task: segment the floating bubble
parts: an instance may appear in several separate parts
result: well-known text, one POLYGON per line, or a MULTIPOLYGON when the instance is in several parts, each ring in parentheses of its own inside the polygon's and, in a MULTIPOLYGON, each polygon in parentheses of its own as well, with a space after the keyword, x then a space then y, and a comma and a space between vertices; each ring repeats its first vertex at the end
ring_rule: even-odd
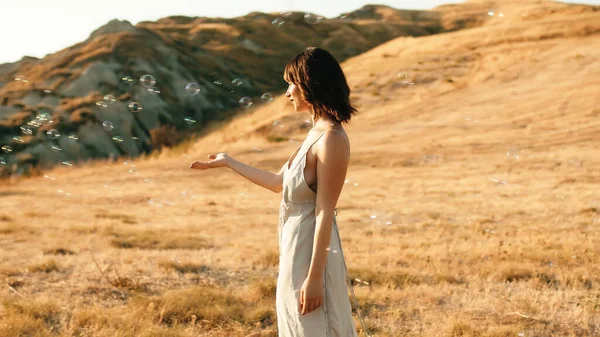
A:
POLYGON ((194 118, 190 117, 186 117, 184 120, 186 123, 192 125, 190 124, 195 124, 196 122, 196 120, 194 118))
POLYGON ((147 88, 151 88, 152 87, 156 84, 156 80, 155 79, 152 75, 147 74, 142 76, 141 75, 140 81, 141 85, 147 88))
POLYGON ((33 134, 33 130, 30 126, 26 125, 22 125, 20 128, 20 129, 22 133, 27 135, 31 135, 33 134))
POLYGON ((190 95, 197 95, 201 90, 201 89, 198 83, 194 82, 190 82, 192 83, 187 84, 185 88, 185 91, 190 95))
POLYGON ((18 136, 15 136, 11 139, 13 139, 13 141, 21 143, 24 143, 24 139, 23 141, 22 137, 18 136))
POLYGON ((310 24, 315 24, 319 23, 324 19, 322 18, 324 17, 313 14, 307 13, 304 16, 305 21, 310 24))
POLYGON ((218 80, 213 81, 213 83, 217 85, 222 85, 222 82, 218 80))
POLYGON ((2 157, 0 157, 0 165, 7 165, 7 164, 6 160, 2 157))
POLYGON ((124 141, 122 137, 118 136, 114 136, 113 138, 112 136, 112 140, 116 143, 123 143, 123 141, 124 141))
POLYGON ((142 106, 139 102, 131 102, 128 106, 130 111, 134 113, 136 113, 142 111, 143 107, 142 106))
POLYGON ((261 97, 262 100, 267 103, 271 102, 273 99, 272 95, 269 93, 264 93, 261 97))
POLYGON ((102 108, 106 108, 108 106, 106 102, 102 101, 97 101, 96 104, 96 106, 98 106, 102 108))
POLYGON ((515 159, 518 160, 520 158, 519 154, 519 150, 515 149, 511 149, 507 151, 506 156, 511 159, 515 159))
POLYGON ((103 128, 107 131, 112 131, 114 128, 114 126, 112 122, 108 121, 104 121, 102 124, 103 128))
POLYGON ((133 167, 129 169, 128 172, 132 174, 138 174, 135 167, 133 167))
POLYGON ((111 104, 115 102, 116 102, 116 100, 114 96, 109 94, 108 94, 103 97, 104 102, 108 103, 106 104, 111 104))
POLYGON ((62 148, 56 145, 53 145, 52 148, 53 150, 61 152, 59 151, 63 151, 62 148))
POLYGON ((55 129, 51 129, 46 132, 47 136, 51 139, 58 139, 60 137, 60 133, 55 129))
POLYGON ((282 18, 277 18, 272 21, 272 24, 277 26, 278 27, 282 26, 285 22, 286 21, 282 18))
POLYGON ((153 94, 160 94, 161 92, 158 88, 154 87, 149 87, 151 88, 147 88, 148 92, 152 93, 153 94))
POLYGON ((1 147, 1 150, 5 153, 10 153, 12 152, 12 148, 8 145, 5 145, 1 147))
POLYGON ((271 124, 274 126, 276 126, 280 124, 281 123, 278 119, 277 121, 275 121, 271 124))
POLYGON ((154 182, 150 179, 146 178, 145 177, 144 182, 153 184, 154 182))
POLYGON ((50 94, 54 92, 53 91, 48 89, 44 89, 46 90, 42 91, 46 94, 50 94))
POLYGON ((498 17, 499 16, 500 17, 504 17, 504 14, 503 13, 499 13, 498 17))
POLYGON ((253 103, 251 97, 247 96, 243 97, 239 100, 240 105, 241 105, 245 108, 249 108, 253 103))
POLYGON ((15 77, 15 81, 18 81, 27 82, 26 77, 23 75, 18 75, 15 77))
POLYGON ((466 116, 465 121, 476 123, 479 123, 479 120, 468 117, 467 118, 466 116))
POLYGON ((127 84, 133 84, 134 80, 131 76, 124 76, 121 78, 122 82, 123 82, 127 84))
POLYGON ((78 140, 80 139, 76 136, 78 135, 72 134, 68 136, 68 139, 76 141, 77 140, 78 140))
POLYGON ((32 120, 27 123, 27 125, 33 127, 33 128, 37 128, 41 126, 43 124, 40 121, 36 120, 32 120))
POLYGON ((231 81, 232 85, 237 86, 241 86, 243 83, 241 79, 239 78, 235 78, 235 79, 231 81))
POLYGON ((508 184, 508 182, 506 182, 506 181, 493 178, 491 178, 491 182, 492 181, 496 183, 504 185, 508 184))
POLYGON ((524 337, 525 335, 525 333, 521 331, 521 332, 518 333, 518 336, 520 337, 524 337))
POLYGON ((50 121, 52 117, 50 113, 46 112, 42 112, 44 113, 39 113, 36 117, 36 119, 40 122, 46 122, 50 121))
POLYGON ((64 190, 58 189, 58 191, 57 189, 58 193, 66 196, 71 196, 71 193, 65 192, 64 190))
POLYGON ((63 161, 62 164, 69 167, 71 167, 74 165, 69 161, 63 161))
POLYGON ((488 12, 488 16, 494 16, 494 14, 495 14, 493 10, 489 10, 488 12))
POLYGON ((139 140, 139 138, 134 136, 132 136, 132 139, 135 140, 139 140))

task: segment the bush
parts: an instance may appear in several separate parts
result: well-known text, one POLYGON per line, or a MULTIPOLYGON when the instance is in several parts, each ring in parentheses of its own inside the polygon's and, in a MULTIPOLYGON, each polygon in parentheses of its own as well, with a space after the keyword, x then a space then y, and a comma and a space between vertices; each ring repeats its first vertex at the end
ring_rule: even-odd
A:
POLYGON ((167 125, 161 125, 159 128, 153 129, 150 132, 152 144, 153 149, 159 149, 164 146, 170 148, 177 144, 180 140, 180 136, 175 126, 166 124, 167 125))

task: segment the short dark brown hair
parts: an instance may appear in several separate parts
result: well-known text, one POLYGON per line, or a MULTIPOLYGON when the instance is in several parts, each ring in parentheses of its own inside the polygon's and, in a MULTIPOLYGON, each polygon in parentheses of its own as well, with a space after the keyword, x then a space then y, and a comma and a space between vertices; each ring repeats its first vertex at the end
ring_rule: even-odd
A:
POLYGON ((337 60, 326 50, 316 47, 309 47, 297 55, 288 62, 284 71, 284 79, 288 82, 294 83, 300 87, 302 98, 314 107, 314 114, 317 119, 326 114, 339 123, 350 121, 351 117, 357 110, 351 105, 350 98, 350 89, 348 85, 344 74, 337 60))

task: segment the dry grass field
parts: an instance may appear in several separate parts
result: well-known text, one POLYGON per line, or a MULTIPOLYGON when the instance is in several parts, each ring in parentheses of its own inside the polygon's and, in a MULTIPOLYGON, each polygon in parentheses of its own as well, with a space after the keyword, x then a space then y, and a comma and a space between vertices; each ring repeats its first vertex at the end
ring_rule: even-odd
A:
MULTIPOLYGON (((600 336, 600 9, 541 1, 496 3, 495 10, 505 15, 489 17, 482 27, 419 38, 398 38, 343 63, 360 114, 346 127, 352 146, 351 167, 338 205, 340 230, 350 276, 370 283, 354 285, 359 307, 372 334, 381 337, 416 336, 474 337, 527 336, 600 336)), ((145 158, 58 167, 35 178, 2 181, 0 193, 0 336, 204 336, 277 336, 274 292, 278 262, 277 213, 280 196, 254 185, 226 169, 191 171, 188 164, 217 151, 227 151, 233 158, 266 170, 277 171, 306 135, 308 116, 295 114, 283 96, 268 104, 254 104, 246 113, 220 125, 215 125, 202 137, 145 158)))

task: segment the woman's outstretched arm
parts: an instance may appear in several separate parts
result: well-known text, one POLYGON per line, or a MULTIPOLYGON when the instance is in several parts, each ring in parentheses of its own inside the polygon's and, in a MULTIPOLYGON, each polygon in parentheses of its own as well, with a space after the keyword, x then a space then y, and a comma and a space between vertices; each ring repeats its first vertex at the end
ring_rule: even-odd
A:
POLYGON ((210 154, 208 157, 211 160, 207 162, 194 161, 190 166, 191 169, 205 170, 205 169, 221 167, 228 167, 243 177, 256 184, 277 193, 281 192, 283 180, 283 173, 287 164, 284 164, 278 173, 273 173, 256 168, 245 164, 234 159, 225 153, 210 154))
POLYGON ((281 192, 282 188, 283 177, 282 175, 285 168, 285 164, 278 173, 274 173, 262 170, 248 165, 234 159, 231 157, 226 166, 248 180, 258 185, 277 193, 281 192))

